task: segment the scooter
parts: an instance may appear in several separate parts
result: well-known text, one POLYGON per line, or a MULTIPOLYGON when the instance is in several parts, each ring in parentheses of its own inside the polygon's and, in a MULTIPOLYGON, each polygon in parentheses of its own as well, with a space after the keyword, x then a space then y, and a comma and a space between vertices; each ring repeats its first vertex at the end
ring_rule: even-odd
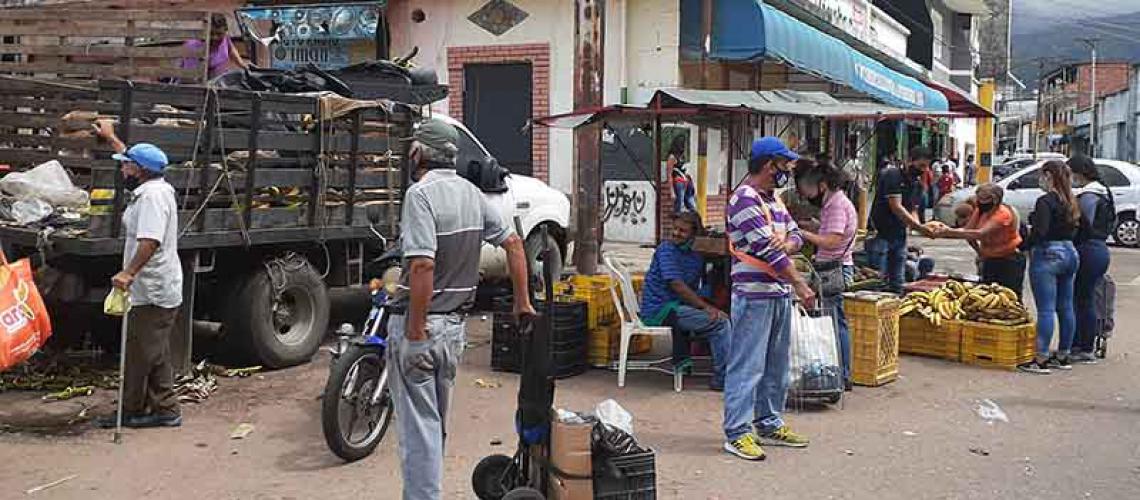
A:
MULTIPOLYGON (((388 312, 386 305, 392 290, 380 278, 370 281, 371 309, 359 334, 349 323, 338 328, 338 342, 332 349, 330 372, 322 397, 321 417, 323 434, 330 449, 339 457, 350 462, 369 456, 382 440, 390 423, 393 412, 393 404, 387 382, 389 374, 386 362, 388 312)), ((387 240, 374 228, 379 220, 379 213, 369 209, 370 230, 387 248, 387 240)))

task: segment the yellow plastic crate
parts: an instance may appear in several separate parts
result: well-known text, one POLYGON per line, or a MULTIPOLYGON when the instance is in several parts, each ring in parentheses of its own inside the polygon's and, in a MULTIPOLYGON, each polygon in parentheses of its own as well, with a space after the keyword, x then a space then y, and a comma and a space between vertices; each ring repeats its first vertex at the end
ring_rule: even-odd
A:
MULTIPOLYGON (((620 325, 614 324, 590 330, 588 340, 588 361, 591 366, 598 368, 609 368, 613 362, 617 361, 620 347, 620 325)), ((631 338, 630 349, 630 355, 639 355, 649 352, 652 348, 652 337, 644 335, 635 335, 631 338)))
POLYGON ((896 380, 899 372, 898 354, 899 320, 899 310, 902 302, 895 298, 887 298, 877 295, 845 294, 844 306, 850 332, 852 355, 851 359, 852 381, 856 384, 867 386, 879 386, 896 380))
POLYGON ((964 322, 962 339, 962 363, 985 367, 1011 370, 1033 359, 1036 342, 1036 329, 1033 323, 1011 326, 977 322, 964 322))
POLYGON ((927 356, 956 361, 961 361, 963 322, 954 320, 946 320, 936 327, 929 321, 921 316, 913 315, 908 315, 900 318, 899 327, 899 353, 927 356))
POLYGON ((554 294, 565 297, 571 297, 587 303, 587 328, 591 330, 616 323, 618 319, 617 310, 610 291, 611 281, 610 276, 600 275, 592 276, 576 275, 565 281, 554 284, 554 294))

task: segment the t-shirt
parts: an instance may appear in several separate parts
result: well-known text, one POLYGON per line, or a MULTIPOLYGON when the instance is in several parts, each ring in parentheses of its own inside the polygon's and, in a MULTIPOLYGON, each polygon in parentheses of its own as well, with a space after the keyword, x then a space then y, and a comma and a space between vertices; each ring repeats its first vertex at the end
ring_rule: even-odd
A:
POLYGON ((661 325, 665 318, 680 301, 680 297, 672 290, 671 283, 676 280, 681 280, 695 292, 700 289, 704 268, 703 258, 696 252, 691 249, 685 249, 670 241, 665 241, 658 248, 654 255, 645 279, 642 295, 640 316, 643 322, 652 326, 661 325))
MULTIPOLYGON (((729 201, 726 227, 731 244, 734 248, 766 263, 777 273, 792 265, 790 257, 773 244, 773 235, 782 234, 797 247, 802 246, 803 240, 796 223, 785 207, 769 194, 763 194, 748 185, 741 185, 734 193, 729 201)), ((789 287, 780 278, 733 256, 731 276, 734 294, 751 299, 778 298, 786 297, 790 292, 789 287)))
MULTIPOLYGON (((230 52, 233 46, 230 37, 225 36, 213 46, 208 55, 209 78, 214 78, 223 74, 230 69, 230 52)), ((200 53, 205 46, 206 42, 202 40, 193 39, 183 42, 183 48, 189 53, 200 53)), ((199 59, 195 57, 187 57, 182 59, 180 65, 182 69, 196 69, 200 66, 199 59)))
POLYGON ((408 304, 410 267, 407 260, 416 256, 434 259, 434 278, 432 298, 427 311, 431 314, 445 314, 462 310, 473 302, 479 279, 479 264, 481 245, 485 241, 498 247, 513 233, 497 209, 490 205, 476 186, 460 176, 452 169, 436 169, 428 172, 419 181, 408 188, 403 205, 401 224, 401 241, 404 263, 404 272, 397 290, 395 303, 398 308, 406 308, 408 304))
POLYGON ((950 193, 954 188, 957 183, 957 177, 953 174, 944 174, 939 178, 938 186, 940 193, 945 194, 950 193))
POLYGON ((907 208, 917 207, 921 194, 920 185, 917 181, 917 177, 906 173, 902 169, 895 167, 889 167, 880 171, 871 216, 871 220, 880 238, 895 240, 905 240, 907 227, 890 209, 889 197, 902 197, 902 207, 907 208))
POLYGON ((844 236, 840 246, 833 248, 819 248, 815 256, 816 260, 827 261, 841 260, 844 265, 853 265, 853 247, 852 243, 858 229, 858 218, 856 209, 843 191, 833 191, 825 201, 821 210, 819 235, 840 234, 844 236))
POLYGON ((992 221, 997 222, 1001 229, 979 239, 980 248, 979 255, 985 259, 997 259, 1010 257, 1017 253, 1018 248, 1022 241, 1019 231, 1018 222, 1013 210, 1009 206, 1002 204, 984 215, 976 208, 965 226, 968 229, 979 229, 986 226, 992 221))
POLYGON ((149 239, 157 241, 159 246, 150 259, 137 274, 129 290, 131 304, 135 306, 152 305, 167 308, 175 308, 181 306, 183 280, 181 263, 178 254, 178 211, 174 188, 162 178, 145 181, 133 191, 133 197, 123 213, 123 224, 125 237, 123 267, 127 266, 138 251, 138 239, 149 239))

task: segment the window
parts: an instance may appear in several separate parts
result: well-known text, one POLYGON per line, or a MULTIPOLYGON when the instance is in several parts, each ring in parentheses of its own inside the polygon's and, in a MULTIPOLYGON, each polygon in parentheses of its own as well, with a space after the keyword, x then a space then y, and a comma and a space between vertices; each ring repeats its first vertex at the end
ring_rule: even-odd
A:
POLYGON ((482 163, 486 160, 488 155, 484 153, 482 149, 464 129, 457 129, 458 134, 458 143, 457 168, 464 172, 466 168, 473 160, 482 163))
POLYGON ((1104 184, 1108 187, 1127 187, 1131 184, 1127 177, 1117 168, 1107 165, 1099 164, 1097 168, 1101 176, 1103 184, 1104 184))
POLYGON ((1023 189, 1031 189, 1039 187, 1039 178, 1041 170, 1039 169, 1035 169, 1028 172, 1013 180, 1009 186, 1009 188, 1014 190, 1023 189))

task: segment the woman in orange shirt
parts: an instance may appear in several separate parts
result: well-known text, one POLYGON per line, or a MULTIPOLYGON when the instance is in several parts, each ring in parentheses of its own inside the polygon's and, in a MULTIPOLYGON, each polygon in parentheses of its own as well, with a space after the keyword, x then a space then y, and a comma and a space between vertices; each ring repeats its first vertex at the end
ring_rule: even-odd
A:
POLYGON ((964 227, 960 229, 945 229, 935 232, 936 238, 960 239, 967 240, 981 258, 981 278, 984 283, 997 283, 1014 291, 1020 299, 1022 293, 1026 263, 1025 255, 1018 250, 1022 240, 1019 229, 1020 223, 1019 217, 1015 209, 1002 203, 1004 192, 999 185, 988 183, 978 187, 976 194, 976 207, 964 227))

